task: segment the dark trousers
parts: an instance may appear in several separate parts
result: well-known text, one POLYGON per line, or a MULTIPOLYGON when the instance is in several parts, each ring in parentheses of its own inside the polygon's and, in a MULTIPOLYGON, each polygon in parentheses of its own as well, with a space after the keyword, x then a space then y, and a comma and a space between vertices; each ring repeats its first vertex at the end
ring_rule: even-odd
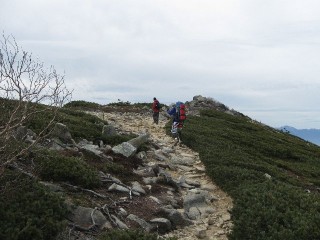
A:
POLYGON ((158 124, 159 120, 159 112, 153 112, 153 117, 154 123, 158 124))

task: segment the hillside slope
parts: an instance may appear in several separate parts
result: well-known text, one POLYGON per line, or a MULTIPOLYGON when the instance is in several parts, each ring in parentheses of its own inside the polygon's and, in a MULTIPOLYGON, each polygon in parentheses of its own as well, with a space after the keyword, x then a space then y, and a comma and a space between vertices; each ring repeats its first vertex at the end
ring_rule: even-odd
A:
MULTIPOLYGON (((184 145, 174 145, 175 141, 171 136, 167 136, 164 127, 169 120, 163 116, 158 126, 153 126, 151 109, 140 106, 108 106, 104 107, 91 105, 87 109, 91 114, 64 108, 60 110, 53 132, 62 127, 61 135, 50 135, 24 155, 19 157, 11 168, 6 169, 0 175, 0 214, 0 239, 50 239, 54 240, 75 239, 158 239, 160 235, 169 239, 181 239, 190 240, 206 236, 214 236, 218 239, 226 239, 232 228, 229 211, 232 207, 232 200, 205 175, 205 170, 197 153, 189 149, 184 145), (125 156, 127 152, 117 152, 118 147, 127 146, 132 141, 138 144, 129 156, 125 156), (150 135, 144 144, 136 140, 141 136, 150 135), (116 231, 120 229, 130 229, 130 231, 116 231)), ((47 121, 50 113, 39 115, 27 122, 27 126, 36 133, 40 131, 41 126, 47 121)), ((22 145, 28 143, 23 138, 16 143, 22 145)))
POLYGON ((201 159, 205 165, 208 173, 222 189, 226 190, 234 200, 234 208, 231 213, 234 226, 230 239, 320 239, 320 155, 320 148, 301 139, 266 126, 256 123, 245 117, 232 115, 213 110, 202 110, 199 117, 190 116, 186 124, 183 137, 184 143, 199 153, 201 159))
MULTIPOLYGON (((67 215, 65 201, 91 209, 91 215, 95 212, 105 210, 104 206, 111 206, 109 210, 131 228, 141 228, 129 219, 120 217, 120 207, 131 213, 149 221, 154 217, 164 217, 155 199, 168 201, 172 196, 175 215, 182 212, 195 214, 188 216, 196 219, 195 225, 174 231, 174 235, 182 239, 194 239, 205 233, 209 238, 212 234, 215 239, 295 239, 320 239, 320 160, 320 148, 301 139, 253 121, 247 117, 209 99, 198 97, 187 105, 190 110, 182 135, 183 145, 174 148, 170 132, 170 123, 162 115, 161 127, 167 122, 166 129, 169 136, 165 135, 162 128, 152 126, 150 106, 142 103, 138 108, 129 104, 110 106, 101 106, 96 104, 76 103, 74 107, 81 110, 83 105, 102 119, 71 109, 63 109, 59 116, 59 121, 67 125, 77 145, 56 144, 52 145, 53 151, 42 151, 47 142, 54 143, 51 138, 44 141, 40 151, 32 151, 16 160, 16 168, 7 170, 0 174, 0 207, 1 217, 0 239, 54 239, 61 230, 65 229, 61 239, 82 239, 96 239, 90 232, 86 235, 74 227, 79 223, 68 220, 68 228, 63 222, 67 215), (141 146, 137 155, 128 158, 111 152, 111 148, 147 131, 151 134, 151 140, 146 144, 141 146), (216 195, 218 200, 211 203, 216 210, 206 216, 202 215, 197 205, 192 212, 185 202, 194 201, 182 193, 199 194, 194 191, 210 191, 216 195), (119 193, 109 189, 114 181, 111 175, 121 180, 123 185, 127 187, 137 181, 148 194, 130 199, 128 193, 119 193), (106 124, 116 126, 117 135, 101 137, 101 131, 106 124), (39 180, 51 182, 45 184, 55 188, 53 193, 39 184, 39 180), (145 173, 157 182, 145 185, 145 173), (206 173, 218 187, 212 187, 212 182, 203 174, 204 168, 206 173), (231 222, 229 211, 232 205, 228 195, 232 197, 234 206, 231 212, 231 222), (173 186, 187 188, 181 191, 175 191, 173 186), (172 186, 168 186, 168 175, 171 179, 172 186), (92 143, 100 140, 99 147, 92 143), (186 166, 181 166, 181 160, 185 161, 186 166), (159 168, 164 175, 159 176, 159 168)), ((26 125, 37 133, 42 124, 47 121, 48 115, 39 115, 26 125)), ((106 219, 110 221, 108 227, 120 227, 111 219, 106 219)), ((92 225, 90 215, 85 225, 92 225)), ((105 236, 95 236, 100 239, 110 239, 105 236)), ((133 233, 134 239, 141 235, 133 233)))

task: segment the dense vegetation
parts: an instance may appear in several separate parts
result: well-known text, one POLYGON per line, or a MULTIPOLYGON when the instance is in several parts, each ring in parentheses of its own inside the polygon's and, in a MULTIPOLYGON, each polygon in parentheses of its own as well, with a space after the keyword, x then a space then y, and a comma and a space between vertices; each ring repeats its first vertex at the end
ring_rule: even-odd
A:
POLYGON ((64 220, 67 212, 63 199, 59 196, 48 192, 41 186, 37 182, 26 177, 18 174, 10 170, 6 170, 1 176, 0 181, 0 239, 24 240, 43 239, 55 239, 55 237, 61 230, 64 224, 64 220))
POLYGON ((98 174, 98 172, 87 164, 83 158, 75 157, 64 156, 54 151, 42 151, 35 154, 35 162, 38 167, 39 176, 43 179, 47 181, 66 181, 71 183, 75 185, 81 186, 87 188, 92 188, 97 187, 101 185, 98 174))
MULTIPOLYGON (((83 111, 87 105, 92 106, 99 106, 98 104, 90 103, 79 101, 80 103, 76 102, 72 102, 66 105, 67 106, 59 110, 56 115, 55 122, 59 122, 67 125, 74 139, 77 140, 82 138, 86 138, 88 140, 93 140, 96 138, 101 136, 102 127, 104 124, 108 124, 107 122, 102 120, 95 116, 87 114, 83 111), (80 106, 84 106, 82 110, 78 110, 80 106)), ((35 133, 39 134, 47 126, 50 121, 54 116, 56 108, 49 109, 48 107, 44 105, 28 103, 29 109, 36 113, 26 119, 22 124, 33 130, 35 133)), ((11 100, 0 98, 1 115, 0 116, 0 126, 5 126, 6 123, 10 118, 15 107, 21 103, 11 100)), ((16 114, 15 117, 18 118, 22 114, 16 114)), ((96 110, 99 108, 92 108, 96 110)), ((46 133, 50 131, 49 128, 46 133)))
MULTIPOLYGON (((82 138, 86 138, 88 140, 93 140, 101 137, 102 126, 108 123, 96 117, 77 110, 69 109, 61 109, 58 113, 56 117, 56 121, 67 125, 74 139, 78 140, 82 138)), ((43 114, 38 114, 30 119, 26 125, 29 128, 38 133, 43 129, 53 116, 51 112, 47 112, 43 114)))
POLYGON ((101 105, 97 103, 90 102, 79 100, 77 101, 72 101, 64 105, 64 108, 69 108, 82 110, 97 110, 101 108, 101 105))
POLYGON ((189 117, 183 133, 183 142, 198 152, 205 165, 208 175, 222 188, 229 193, 234 200, 234 208, 232 212, 232 219, 234 223, 234 229, 229 239, 320 239, 320 197, 319 193, 320 179, 320 148, 291 135, 276 130, 267 126, 256 123, 245 117, 236 117, 225 113, 213 111, 201 111, 201 117, 189 117), (271 179, 265 176, 265 174, 271 175, 271 179))
MULTIPOLYGON (((113 102, 105 105, 102 105, 95 103, 83 101, 73 101, 68 103, 63 106, 67 109, 71 109, 75 110, 75 109, 83 111, 84 110, 92 111, 93 110, 107 111, 112 107, 121 107, 127 111, 132 111, 134 108, 139 109, 145 108, 150 109, 152 104, 152 102, 136 103, 132 103, 128 101, 123 101, 119 99, 117 102, 113 102)), ((164 107, 168 107, 168 106, 162 103, 160 104, 164 107)))
MULTIPOLYGON (((63 200, 60 195, 53 194, 37 182, 38 180, 58 182, 65 182, 77 186, 94 189, 101 187, 101 182, 98 176, 98 170, 108 170, 112 172, 127 172, 131 166, 123 166, 119 161, 115 163, 105 162, 98 161, 100 165, 96 165, 94 156, 83 153, 81 156, 70 150, 62 152, 44 150, 33 148, 17 159, 17 164, 20 165, 36 177, 35 179, 27 177, 19 171, 8 169, 0 169, 0 239, 20 239, 27 240, 54 239, 57 235, 64 227, 68 212, 63 200)), ((56 121, 67 125, 73 138, 77 141, 83 138, 93 141, 97 139, 102 140, 106 143, 113 146, 122 142, 127 141, 136 136, 130 135, 120 135, 105 137, 101 137, 102 129, 103 125, 108 123, 98 118, 80 111, 75 107, 59 109, 56 121)), ((38 134, 47 125, 53 115, 53 111, 40 112, 26 121, 25 125, 38 134)), ((16 102, 0 99, 2 110, 0 121, 2 125, 6 122, 15 103, 16 102)), ((12 143, 6 148, 15 148, 19 149, 25 145, 12 140, 12 143)), ((33 106, 39 110, 43 110, 46 106, 38 105, 33 106)), ((134 178, 128 173, 127 178, 134 178)))

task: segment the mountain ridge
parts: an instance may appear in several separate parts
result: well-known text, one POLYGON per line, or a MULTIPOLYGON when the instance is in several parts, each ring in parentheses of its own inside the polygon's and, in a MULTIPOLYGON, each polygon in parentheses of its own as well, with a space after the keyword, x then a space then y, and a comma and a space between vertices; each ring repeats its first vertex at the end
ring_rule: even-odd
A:
POLYGON ((320 129, 311 128, 309 129, 298 129, 294 127, 286 125, 278 128, 280 130, 288 133, 292 135, 296 136, 305 140, 313 143, 317 145, 320 145, 320 129))

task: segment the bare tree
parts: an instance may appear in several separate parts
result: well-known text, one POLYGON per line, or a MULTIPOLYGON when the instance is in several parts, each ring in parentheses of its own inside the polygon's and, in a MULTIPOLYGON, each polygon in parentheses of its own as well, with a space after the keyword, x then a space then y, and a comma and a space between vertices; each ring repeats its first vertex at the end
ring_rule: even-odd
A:
POLYGON ((37 59, 35 60, 31 53, 25 51, 20 48, 13 36, 5 36, 4 33, 0 39, 0 133, 0 175, 4 167, 13 163, 17 157, 29 150, 35 144, 41 140, 48 132, 55 120, 58 110, 65 103, 71 99, 71 92, 65 87, 64 75, 58 74, 54 67, 45 68, 44 64, 37 59), (17 143, 17 139, 14 138, 14 134, 17 128, 24 125, 27 121, 36 115, 49 110, 53 117, 50 120, 37 135, 36 140, 28 144, 20 144, 18 149, 12 146, 12 141, 17 143))

